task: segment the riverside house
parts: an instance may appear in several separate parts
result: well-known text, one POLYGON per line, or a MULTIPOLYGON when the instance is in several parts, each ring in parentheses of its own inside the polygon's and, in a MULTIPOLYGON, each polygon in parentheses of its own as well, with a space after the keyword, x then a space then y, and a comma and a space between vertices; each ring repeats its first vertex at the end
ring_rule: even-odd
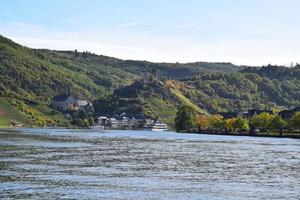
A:
POLYGON ((146 119, 144 115, 140 114, 126 114, 124 113, 120 115, 116 114, 112 116, 106 116, 102 115, 96 118, 97 124, 97 125, 102 126, 107 128, 116 129, 124 129, 141 128, 145 128, 147 124, 147 122, 153 122, 153 120, 147 119, 146 119))
POLYGON ((94 108, 92 103, 87 101, 88 100, 78 100, 71 95, 59 95, 52 98, 51 103, 52 108, 63 111, 64 112, 68 111, 85 110, 90 112, 94 112, 94 108))

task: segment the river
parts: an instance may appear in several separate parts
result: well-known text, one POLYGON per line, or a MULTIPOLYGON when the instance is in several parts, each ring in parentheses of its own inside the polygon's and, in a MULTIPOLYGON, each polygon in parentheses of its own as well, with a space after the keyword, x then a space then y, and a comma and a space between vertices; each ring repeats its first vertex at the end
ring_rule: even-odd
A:
POLYGON ((188 134, 179 134, 171 132, 133 131, 102 131, 55 129, 24 129, 12 130, 0 129, 0 199, 206 199, 300 199, 300 140, 284 138, 273 138, 233 136, 223 136, 188 134))

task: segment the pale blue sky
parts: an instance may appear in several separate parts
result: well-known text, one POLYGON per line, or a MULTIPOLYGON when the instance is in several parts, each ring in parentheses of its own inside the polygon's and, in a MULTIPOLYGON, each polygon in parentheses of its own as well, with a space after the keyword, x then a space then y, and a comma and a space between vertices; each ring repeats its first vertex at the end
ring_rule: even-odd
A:
POLYGON ((161 62, 181 62, 208 61, 231 62, 238 64, 260 65, 269 63, 286 65, 292 62, 300 62, 300 22, 299 18, 300 0, 294 0, 46 0, 2 0, 0 8, 0 34, 9 37, 22 44, 30 47, 56 49, 64 50, 69 49, 87 50, 95 53, 127 59, 147 60, 161 62))

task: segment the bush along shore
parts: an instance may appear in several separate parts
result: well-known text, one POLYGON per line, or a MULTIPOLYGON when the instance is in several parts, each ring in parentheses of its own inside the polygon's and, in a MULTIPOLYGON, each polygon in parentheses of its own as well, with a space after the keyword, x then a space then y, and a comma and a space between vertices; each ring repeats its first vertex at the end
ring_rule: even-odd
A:
POLYGON ((176 115, 175 122, 176 132, 194 133, 205 134, 227 135, 250 136, 278 137, 300 138, 300 112, 294 112, 290 117, 284 118, 274 111, 269 111, 257 113, 258 112, 248 113, 244 113, 243 115, 236 117, 225 117, 220 114, 206 115, 197 113, 192 107, 186 106, 182 106, 178 111, 176 115))

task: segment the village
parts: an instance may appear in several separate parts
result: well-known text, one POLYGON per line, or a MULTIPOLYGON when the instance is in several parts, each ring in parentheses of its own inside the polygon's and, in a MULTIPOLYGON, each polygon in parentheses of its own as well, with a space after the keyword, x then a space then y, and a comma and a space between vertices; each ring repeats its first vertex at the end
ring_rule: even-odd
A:
POLYGON ((109 115, 101 113, 95 113, 95 109, 92 102, 85 100, 81 100, 77 99, 72 95, 59 95, 52 98, 51 103, 51 107, 64 113, 66 118, 72 119, 74 117, 73 113, 77 111, 81 111, 84 113, 88 113, 93 116, 93 123, 89 124, 88 128, 95 129, 149 129, 155 131, 164 131, 168 130, 167 124, 163 123, 158 119, 153 119, 147 118, 142 114, 123 113, 117 114, 113 114, 109 115))
MULTIPOLYGON (((72 95, 68 94, 54 96, 51 101, 51 107, 64 113, 66 118, 73 120, 81 113, 86 115, 88 113, 90 117, 89 120, 83 119, 88 122, 83 125, 79 126, 87 127, 93 129, 118 129, 116 130, 125 129, 149 129, 155 131, 163 131, 168 130, 168 126, 164 123, 157 119, 152 119, 148 118, 142 114, 130 113, 116 113, 110 114, 100 113, 96 113, 93 103, 87 100, 77 99, 72 95)), ((221 116, 223 120, 238 118, 249 119, 262 113, 274 114, 273 110, 250 109, 246 111, 232 112, 220 112, 213 114, 221 116)), ((295 113, 300 111, 300 107, 296 107, 288 110, 282 110, 276 114, 285 120, 289 120, 295 113)))

